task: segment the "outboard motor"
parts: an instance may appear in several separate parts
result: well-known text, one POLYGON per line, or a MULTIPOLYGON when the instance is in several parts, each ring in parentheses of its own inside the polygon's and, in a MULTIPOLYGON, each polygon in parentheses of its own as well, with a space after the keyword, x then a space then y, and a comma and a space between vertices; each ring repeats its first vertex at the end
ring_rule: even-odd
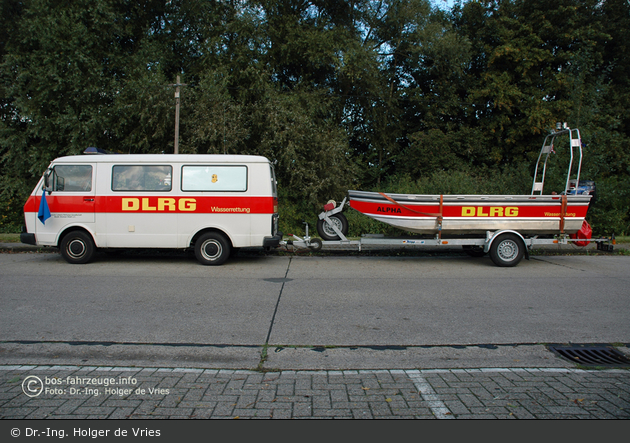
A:
POLYGON ((592 196, 589 204, 589 208, 592 207, 596 200, 596 185, 594 181, 590 180, 579 180, 579 185, 576 179, 570 179, 569 182, 569 189, 566 195, 583 195, 588 194, 592 196))

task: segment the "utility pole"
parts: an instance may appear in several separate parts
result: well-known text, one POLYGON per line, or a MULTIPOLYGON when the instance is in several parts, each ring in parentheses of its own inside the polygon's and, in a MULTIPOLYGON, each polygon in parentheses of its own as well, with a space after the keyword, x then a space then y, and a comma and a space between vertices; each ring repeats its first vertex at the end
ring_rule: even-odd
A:
POLYGON ((175 112, 175 129, 174 150, 174 154, 178 154, 179 148, 178 150, 179 138, 179 123, 180 101, 180 87, 187 85, 180 83, 180 77, 181 76, 177 75, 175 84, 169 84, 169 86, 175 86, 176 111, 175 112))

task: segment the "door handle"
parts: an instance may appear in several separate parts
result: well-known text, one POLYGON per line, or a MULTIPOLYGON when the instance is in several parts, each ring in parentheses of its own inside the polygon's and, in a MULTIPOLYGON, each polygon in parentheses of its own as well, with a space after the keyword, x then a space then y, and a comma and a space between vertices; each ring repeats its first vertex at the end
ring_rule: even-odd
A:
POLYGON ((94 198, 86 197, 84 197, 84 202, 94 202, 95 200, 94 198))

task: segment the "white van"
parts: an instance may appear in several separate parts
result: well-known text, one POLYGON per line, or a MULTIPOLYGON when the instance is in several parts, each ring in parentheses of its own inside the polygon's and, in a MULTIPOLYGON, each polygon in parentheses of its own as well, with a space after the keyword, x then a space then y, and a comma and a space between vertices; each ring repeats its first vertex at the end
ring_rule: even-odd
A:
POLYGON ((219 265, 225 262, 233 249, 248 247, 277 247, 283 235, 278 232, 278 210, 276 182, 273 165, 265 157, 237 155, 168 155, 85 154, 54 159, 24 206, 25 228, 20 241, 28 244, 58 247, 65 260, 73 264, 87 263, 93 258, 97 248, 194 248, 197 259, 204 265, 219 265))

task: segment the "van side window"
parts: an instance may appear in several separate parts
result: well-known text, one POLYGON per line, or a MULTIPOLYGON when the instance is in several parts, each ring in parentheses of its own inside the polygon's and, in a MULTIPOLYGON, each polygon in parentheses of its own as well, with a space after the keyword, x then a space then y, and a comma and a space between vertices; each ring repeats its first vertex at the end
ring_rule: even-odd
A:
POLYGON ((182 191, 220 191, 243 192, 247 190, 247 166, 183 166, 182 171, 182 191))
POLYGON ((146 165, 148 166, 136 165, 131 166, 123 165, 113 165, 112 182, 112 191, 161 191, 166 192, 171 190, 172 186, 172 167, 167 165, 146 165))
POLYGON ((86 165, 55 165, 52 176, 52 191, 65 192, 86 192, 91 191, 92 185, 92 166, 86 165))

